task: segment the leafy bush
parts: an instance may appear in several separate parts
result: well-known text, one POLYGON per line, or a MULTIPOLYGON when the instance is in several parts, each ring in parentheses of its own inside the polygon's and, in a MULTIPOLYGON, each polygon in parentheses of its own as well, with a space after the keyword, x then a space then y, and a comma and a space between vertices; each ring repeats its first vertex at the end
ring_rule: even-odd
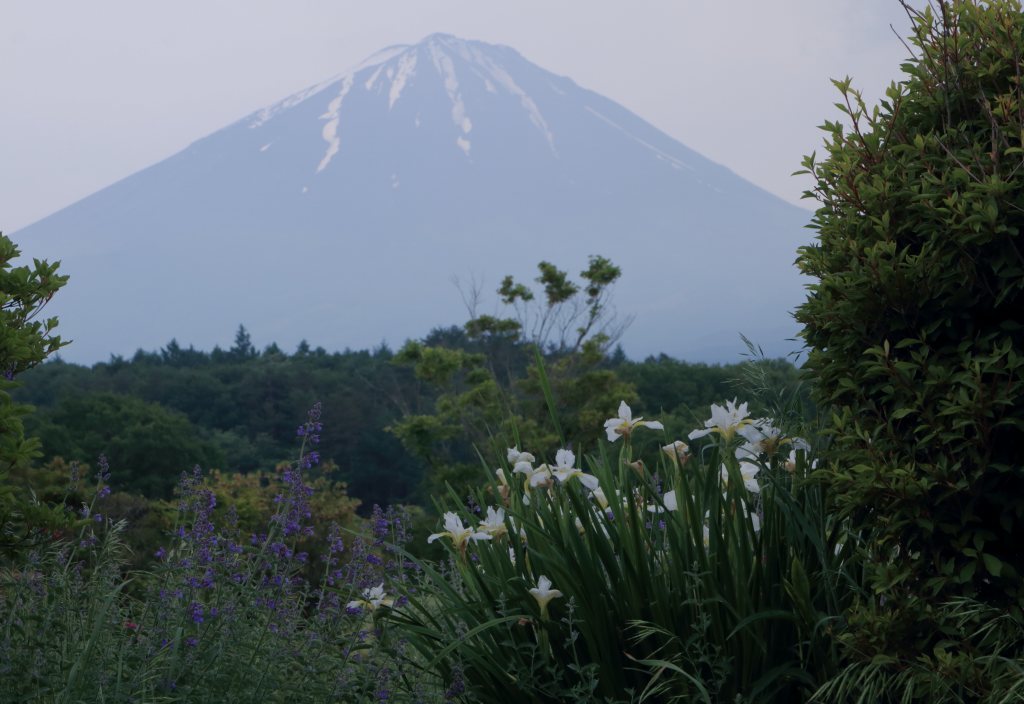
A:
POLYGON ((852 661, 844 697, 856 691, 863 701, 999 699, 1000 678, 991 656, 1024 657, 1024 580, 1024 464, 1024 253, 1021 230, 1024 220, 1024 97, 1020 71, 1024 54, 1024 12, 1016 0, 938 2, 935 9, 912 10, 914 56, 903 65, 905 81, 889 88, 879 108, 869 111, 848 80, 838 81, 844 119, 824 125, 830 136, 825 160, 805 159, 806 170, 815 178, 817 244, 800 250, 801 270, 817 278, 797 315, 810 350, 807 365, 819 402, 834 410, 827 477, 840 511, 868 536, 871 596, 854 610, 846 639, 852 661), (1017 634, 993 651, 982 612, 994 607, 1018 625, 1017 634), (981 608, 963 609, 964 598, 981 608), (894 692, 892 677, 904 677, 894 692))
POLYGON ((39 315, 46 304, 67 281, 67 277, 57 274, 58 264, 34 259, 32 267, 25 266, 13 267, 11 263, 20 253, 12 241, 0 233, 0 554, 8 553, 23 546, 36 525, 55 527, 62 523, 62 514, 49 512, 20 500, 7 478, 7 473, 17 467, 21 467, 38 454, 39 441, 25 436, 23 418, 31 409, 13 400, 10 393, 17 385, 15 378, 61 348, 66 342, 52 333, 57 325, 57 318, 39 319, 39 315))
POLYGON ((475 483, 477 453, 497 448, 496 438, 512 436, 538 450, 558 447, 560 434, 577 443, 591 444, 598 438, 597 428, 605 406, 620 398, 634 399, 635 391, 608 367, 607 349, 630 322, 618 323, 610 301, 611 289, 622 271, 602 256, 592 256, 578 283, 548 261, 538 264, 540 294, 506 276, 497 292, 508 318, 477 314, 480 291, 463 292, 472 316, 462 329, 454 328, 441 335, 435 334, 423 342, 409 341, 396 355, 395 362, 413 367, 416 378, 438 391, 432 412, 409 413, 388 427, 412 455, 422 460, 430 470, 425 483, 431 495, 443 493, 448 484, 461 493, 475 483), (556 424, 547 423, 543 385, 554 387, 559 404, 556 424), (542 375, 538 362, 542 360, 547 368, 542 375))
POLYGON ((181 471, 196 465, 219 468, 225 459, 213 444, 202 439, 204 433, 180 413, 129 396, 103 393, 70 395, 51 408, 38 412, 30 427, 42 438, 41 449, 49 456, 84 462, 104 453, 112 465, 118 468, 118 484, 123 490, 138 493, 153 499, 170 498, 181 471))

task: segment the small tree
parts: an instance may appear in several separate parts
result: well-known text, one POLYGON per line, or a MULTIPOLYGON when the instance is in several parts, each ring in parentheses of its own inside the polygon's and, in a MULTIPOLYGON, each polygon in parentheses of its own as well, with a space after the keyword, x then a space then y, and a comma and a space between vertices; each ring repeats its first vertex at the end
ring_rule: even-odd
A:
POLYGON ((46 512, 19 499, 8 478, 10 469, 22 466, 38 454, 39 442, 34 438, 26 438, 22 419, 32 408, 13 402, 10 391, 18 385, 14 378, 39 363, 68 343, 52 333, 57 325, 57 318, 40 319, 40 313, 52 297, 67 282, 67 276, 57 275, 58 264, 33 259, 33 266, 12 267, 12 263, 21 253, 10 239, 0 233, 0 547, 5 551, 21 543, 26 537, 26 519, 29 513, 34 517, 31 522, 63 521, 62 514, 42 515, 46 512))
POLYGON ((436 331, 431 341, 407 343, 394 358, 397 363, 412 365, 418 378, 438 390, 438 399, 429 413, 409 414, 390 428, 412 454, 429 466, 428 487, 437 495, 449 483, 459 490, 478 481, 480 463, 474 448, 493 451, 492 443, 509 443, 515 438, 539 452, 560 447, 562 441, 593 446, 597 439, 608 407, 615 407, 621 400, 636 401, 634 386, 621 380, 605 363, 608 348, 630 321, 618 322, 610 302, 612 286, 622 272, 605 257, 591 256, 577 283, 548 261, 538 265, 542 299, 531 288, 506 275, 497 292, 509 316, 485 315, 478 312, 481 297, 478 289, 462 292, 471 318, 461 330, 436 331), (549 417, 544 390, 545 379, 553 395, 562 424, 558 429, 543 422, 549 417), (544 357, 545 377, 535 362, 538 351, 544 357))
POLYGON ((856 687, 860 701, 941 701, 980 700, 1001 690, 995 675, 1020 676, 996 666, 1022 654, 1024 590, 1024 181, 1024 102, 1021 65, 1024 60, 1024 15, 1017 0, 938 0, 937 7, 917 11, 903 3, 913 22, 913 56, 904 65, 905 81, 889 88, 880 106, 869 111, 849 79, 835 82, 842 95, 843 120, 824 124, 829 136, 826 160, 804 159, 820 204, 813 221, 819 242, 800 251, 798 266, 817 279, 797 313, 809 351, 807 364, 819 401, 833 409, 831 464, 825 475, 838 507, 866 537, 868 591, 844 636, 854 663, 828 692, 845 702, 856 687))

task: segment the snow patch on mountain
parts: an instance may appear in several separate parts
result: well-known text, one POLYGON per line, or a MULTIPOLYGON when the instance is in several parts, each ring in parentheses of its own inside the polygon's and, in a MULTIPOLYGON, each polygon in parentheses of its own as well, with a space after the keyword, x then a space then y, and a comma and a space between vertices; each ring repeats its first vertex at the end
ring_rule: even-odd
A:
POLYGON ((328 112, 320 117, 329 121, 324 126, 322 132, 323 139, 328 142, 328 147, 316 170, 317 173, 322 172, 340 149, 340 137, 338 131, 341 107, 345 97, 353 85, 354 74, 350 74, 343 79, 341 88, 338 95, 328 104, 328 112))
POLYGON ((558 154, 554 141, 554 136, 538 107, 531 97, 521 88, 507 71, 495 63, 478 49, 473 49, 473 58, 478 64, 484 66, 497 83, 510 93, 519 98, 521 106, 526 110, 531 121, 544 135, 553 154, 558 154))
POLYGON ((417 55, 415 51, 404 53, 399 60, 397 71, 392 78, 391 70, 387 76, 391 81, 391 85, 389 93, 389 111, 399 98, 407 82, 414 76, 417 60, 417 55))
POLYGON ((690 171, 694 170, 692 166, 660 150, 656 147, 636 136, 611 119, 588 106, 584 108, 593 115, 621 132, 635 142, 653 152, 659 160, 665 161, 677 169, 686 169, 690 171))
MULTIPOLYGON (((366 69, 386 63, 395 57, 405 52, 409 49, 409 45, 394 45, 377 52, 347 71, 345 75, 355 75, 366 69)), ((340 77, 335 77, 332 81, 337 81, 340 77)))
POLYGON ((472 129, 472 122, 466 114, 466 108, 459 90, 459 86, 453 63, 450 57, 442 51, 436 42, 429 43, 429 49, 435 68, 442 77, 445 90, 452 104, 451 115, 456 127, 460 129, 464 134, 468 134, 472 129))
POLYGON ((260 127, 279 113, 303 102, 321 92, 338 80, 333 78, 308 88, 262 109, 255 113, 248 126, 251 130, 260 127))
POLYGON ((364 88, 368 91, 372 90, 373 87, 381 73, 383 72, 387 65, 382 64, 373 72, 368 80, 364 84, 364 88))

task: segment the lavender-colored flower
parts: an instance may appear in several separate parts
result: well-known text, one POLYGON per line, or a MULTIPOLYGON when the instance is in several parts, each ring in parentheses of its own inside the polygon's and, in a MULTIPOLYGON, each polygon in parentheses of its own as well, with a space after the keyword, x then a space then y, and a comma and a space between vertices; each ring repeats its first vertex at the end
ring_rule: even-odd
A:
POLYGON ((309 502, 313 489, 304 483, 300 467, 289 467, 282 474, 284 489, 279 506, 272 520, 281 526, 285 537, 297 534, 311 535, 312 527, 303 523, 312 517, 309 502))
POLYGON ((464 671, 461 663, 457 662, 452 666, 451 675, 451 682, 448 688, 444 694, 446 701, 451 701, 461 696, 465 691, 464 671))
POLYGON ((105 483, 109 481, 110 475, 109 464, 105 455, 101 454, 98 458, 98 470, 96 476, 96 480, 99 482, 105 483))

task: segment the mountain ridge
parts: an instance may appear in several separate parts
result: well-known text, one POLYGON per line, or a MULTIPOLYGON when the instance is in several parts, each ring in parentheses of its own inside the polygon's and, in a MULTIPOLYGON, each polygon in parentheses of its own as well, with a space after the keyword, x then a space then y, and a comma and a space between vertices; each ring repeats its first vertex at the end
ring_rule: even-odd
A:
POLYGON ((638 315, 623 344, 631 355, 664 352, 696 361, 731 361, 742 346, 736 334, 730 355, 718 344, 698 341, 743 331, 774 352, 796 329, 785 317, 802 290, 794 270, 765 277, 766 266, 791 267, 808 215, 683 145, 616 103, 528 62, 513 49, 433 33, 418 44, 389 46, 347 71, 253 112, 176 153, 15 233, 27 254, 63 259, 73 282, 53 307, 77 342, 65 356, 92 360, 161 345, 172 337, 212 348, 243 321, 257 338, 292 345, 304 338, 315 340, 325 318, 333 323, 319 343, 336 347, 369 347, 384 339, 393 344, 465 318, 450 276, 478 274, 494 284, 507 272, 526 280, 542 258, 571 270, 585 267, 587 254, 602 254, 623 267, 624 277, 616 298, 623 312, 638 315), (737 273, 762 292, 751 302, 729 288, 719 294, 722 321, 667 298, 704 299, 715 279, 706 277, 709 258, 727 279, 737 273), (301 316, 285 303, 300 294, 280 282, 312 279, 303 292, 316 299, 301 316), (660 331, 659 315, 678 319, 689 343, 660 331), (242 290, 217 291, 215 281, 225 275, 242 290), (668 266, 679 249, 698 264, 668 266), (676 287, 657 280, 686 273, 676 287), (740 254, 756 257, 760 266, 751 267, 740 254), (367 290, 380 305, 366 307, 367 290), (117 296, 125 288, 136 293, 132 299, 117 296), (639 247, 653 247, 656 253, 645 257, 639 247), (359 299, 358 311, 345 302, 359 299))

